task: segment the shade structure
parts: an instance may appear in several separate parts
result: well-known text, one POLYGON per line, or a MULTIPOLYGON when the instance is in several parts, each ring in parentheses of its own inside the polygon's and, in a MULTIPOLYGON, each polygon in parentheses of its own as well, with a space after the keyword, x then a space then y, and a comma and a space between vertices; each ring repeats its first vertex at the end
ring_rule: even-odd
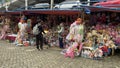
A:
POLYGON ((6 14, 15 15, 20 15, 24 13, 21 11, 9 11, 7 12, 6 13, 6 14))
POLYGON ((81 6, 85 8, 85 9, 89 9, 90 12, 102 12, 106 11, 111 12, 120 12, 120 8, 117 7, 113 8, 108 7, 96 6, 81 6))
POLYGON ((5 14, 18 15, 22 15, 22 14, 26 15, 39 14, 53 15, 74 15, 81 14, 81 11, 79 10, 53 10, 47 9, 49 10, 31 10, 17 11, 3 11, 5 12, 1 11, 0 14, 1 16, 1 14, 5 14))
POLYGON ((120 0, 107 0, 106 2, 102 2, 96 3, 92 6, 97 6, 95 7, 100 6, 102 7, 100 8, 105 8, 109 11, 118 12, 120 12, 120 0))
POLYGON ((4 15, 4 12, 2 11, 0 11, 0 15, 4 15))
POLYGON ((103 2, 95 3, 94 6, 100 5, 103 6, 113 5, 113 6, 117 5, 116 6, 120 7, 120 0, 109 0, 105 2, 103 2))
POLYGON ((53 15, 51 14, 58 15, 71 15, 80 14, 80 11, 76 10, 26 10, 28 11, 23 11, 23 13, 27 15, 34 14, 50 14, 53 15))

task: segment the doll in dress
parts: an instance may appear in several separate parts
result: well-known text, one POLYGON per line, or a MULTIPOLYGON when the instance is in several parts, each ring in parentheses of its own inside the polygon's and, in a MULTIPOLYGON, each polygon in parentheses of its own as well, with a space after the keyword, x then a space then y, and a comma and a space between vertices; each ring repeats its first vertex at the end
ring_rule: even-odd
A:
POLYGON ((1 31, 0 41, 2 38, 4 41, 5 37, 6 39, 7 33, 10 29, 9 22, 6 22, 3 27, 1 31))
POLYGON ((82 44, 83 43, 79 44, 76 42, 74 42, 71 46, 67 47, 69 48, 67 49, 65 55, 64 53, 65 57, 67 57, 74 58, 75 56, 75 51, 78 46, 79 46, 79 47, 76 53, 77 53, 78 56, 82 49, 82 44))
POLYGON ((115 44, 112 39, 113 38, 109 39, 107 43, 108 45, 108 50, 109 52, 108 52, 110 56, 110 52, 112 55, 114 55, 115 44))

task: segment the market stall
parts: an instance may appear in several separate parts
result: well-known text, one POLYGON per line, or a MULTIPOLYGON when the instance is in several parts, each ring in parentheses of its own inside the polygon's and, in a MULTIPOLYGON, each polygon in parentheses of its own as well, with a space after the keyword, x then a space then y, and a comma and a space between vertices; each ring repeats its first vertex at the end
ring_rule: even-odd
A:
POLYGON ((120 19, 119 14, 120 11, 118 7, 114 8, 105 7, 97 6, 84 6, 85 8, 86 10, 86 8, 89 9, 91 14, 90 15, 91 19, 90 17, 89 23, 85 24, 89 26, 86 26, 87 30, 85 34, 86 34, 85 37, 85 41, 82 43, 84 43, 83 50, 81 55, 84 57, 89 58, 102 58, 100 57, 105 56, 114 55, 114 49, 119 48, 120 36, 119 31, 120 33, 120 26, 119 21, 120 23, 119 17, 120 19))
MULTIPOLYGON (((49 40, 50 44, 52 45, 56 45, 57 40, 56 42, 56 40, 59 38, 57 38, 58 34, 56 32, 58 28, 58 25, 62 22, 64 22, 65 27, 66 25, 65 29, 65 33, 63 35, 65 39, 66 36, 68 31, 68 27, 74 20, 76 18, 81 14, 80 11, 76 10, 29 10, 25 11, 15 12, 12 11, 6 12, 6 16, 11 18, 11 20, 16 22, 16 25, 15 23, 12 25, 17 26, 17 24, 19 21, 18 18, 19 20, 23 13, 28 19, 31 19, 31 23, 33 28, 36 23, 36 21, 40 19, 43 20, 43 26, 45 29, 46 30, 50 32, 51 32, 50 35, 52 39, 49 40), (16 21, 17 19, 18 21, 16 21)), ((17 35, 15 35, 11 34, 13 35, 9 35, 5 38, 11 41, 14 41, 16 36, 17 35)), ((51 38, 49 36, 49 34, 47 38, 51 38)), ((33 38, 32 40, 34 40, 33 38)))

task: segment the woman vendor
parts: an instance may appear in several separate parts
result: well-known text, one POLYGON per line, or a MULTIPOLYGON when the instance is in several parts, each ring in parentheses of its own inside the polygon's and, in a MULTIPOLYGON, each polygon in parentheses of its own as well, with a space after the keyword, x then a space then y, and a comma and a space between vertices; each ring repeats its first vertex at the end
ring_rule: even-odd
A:
POLYGON ((84 27, 83 22, 81 18, 77 18, 75 22, 71 24, 69 33, 66 38, 68 40, 72 42, 73 44, 70 45, 67 50, 65 54, 66 58, 68 56, 72 58, 74 58, 75 52, 74 52, 77 48, 77 50, 76 54, 79 55, 81 51, 82 47, 82 43, 84 32, 84 27))

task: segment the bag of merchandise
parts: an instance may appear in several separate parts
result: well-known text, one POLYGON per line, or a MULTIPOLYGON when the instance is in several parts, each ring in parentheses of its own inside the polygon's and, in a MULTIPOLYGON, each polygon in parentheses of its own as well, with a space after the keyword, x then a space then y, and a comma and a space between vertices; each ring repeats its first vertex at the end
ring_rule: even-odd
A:
POLYGON ((33 33, 34 35, 38 35, 39 33, 38 25, 36 24, 33 28, 33 33))

